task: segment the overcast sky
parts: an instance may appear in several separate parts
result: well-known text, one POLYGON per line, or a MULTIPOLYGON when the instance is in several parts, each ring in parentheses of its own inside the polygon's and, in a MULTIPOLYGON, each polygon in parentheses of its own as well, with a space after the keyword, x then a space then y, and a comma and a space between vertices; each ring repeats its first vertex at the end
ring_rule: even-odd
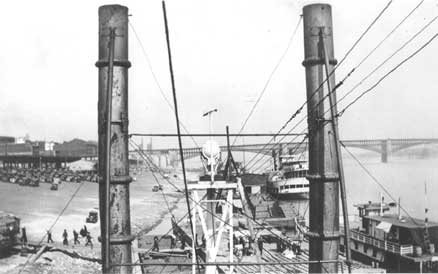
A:
MULTIPOLYGON (((0 135, 23 136, 28 132, 32 138, 60 141, 76 138, 97 140, 97 68, 93 65, 97 61, 98 37, 98 6, 115 3, 108 1, 41 1, 7 1, 2 4, 2 42, 0 46, 0 135)), ((212 108, 220 110, 214 116, 214 132, 223 132, 228 124, 232 132, 237 132, 286 48, 306 1, 282 0, 245 0, 195 1, 167 0, 167 6, 177 93, 181 119, 189 131, 194 133, 208 132, 208 121, 202 117, 203 112, 212 108)), ((346 112, 339 122, 342 139, 365 138, 381 138, 438 137, 438 74, 437 39, 346 112)), ((274 75, 244 132, 276 132, 288 118, 305 101, 305 78, 303 62, 303 27, 301 23, 288 51, 274 75)), ((134 33, 130 28, 129 53, 132 66, 129 70, 129 100, 130 132, 176 133, 174 116, 161 94, 134 33)), ((145 48, 155 75, 166 96, 171 100, 171 94, 161 1, 118 1, 129 8, 130 20, 145 48)), ((380 0, 346 1, 328 1, 333 8, 335 56, 339 61, 355 41, 388 2, 380 0)), ((338 91, 340 97, 378 64, 400 46, 438 13, 438 0, 425 0, 418 10, 353 74, 338 91)), ((337 80, 342 79, 419 1, 394 0, 386 12, 336 72, 337 80)), ((428 40, 438 31, 438 19, 416 39, 339 105, 344 105, 376 81, 386 72, 428 40)), ((175 146, 175 141, 154 139, 155 144, 175 146)), ((303 123, 296 131, 300 131, 308 125, 303 123)), ((250 139, 245 142, 256 142, 261 140, 250 139)), ((188 139, 185 146, 194 145, 188 139)))

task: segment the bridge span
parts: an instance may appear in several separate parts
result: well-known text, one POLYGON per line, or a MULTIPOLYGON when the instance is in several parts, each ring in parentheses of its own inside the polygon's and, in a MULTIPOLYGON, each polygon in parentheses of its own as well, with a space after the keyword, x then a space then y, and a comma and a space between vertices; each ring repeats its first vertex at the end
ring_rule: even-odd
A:
MULTIPOLYGON (((411 147, 421 145, 438 144, 438 138, 410 138, 408 139, 366 139, 346 140, 340 141, 347 147, 358 148, 379 153, 381 156, 381 160, 383 163, 387 163, 390 155, 395 152, 411 147)), ((307 142, 282 142, 278 143, 272 144, 263 143, 239 145, 230 146, 233 152, 247 152, 258 153, 269 156, 283 154, 294 153, 298 154, 308 149, 307 148, 307 142)), ((167 149, 158 149, 144 150, 147 154, 157 157, 159 161, 172 165, 175 161, 179 161, 179 148, 169 148, 167 149)), ((200 155, 201 148, 197 147, 193 147, 189 148, 183 148, 183 154, 186 159, 197 157, 200 155)), ((227 152, 227 147, 222 145, 220 148, 222 152, 227 152)), ((131 153, 136 153, 134 149, 131 153)))

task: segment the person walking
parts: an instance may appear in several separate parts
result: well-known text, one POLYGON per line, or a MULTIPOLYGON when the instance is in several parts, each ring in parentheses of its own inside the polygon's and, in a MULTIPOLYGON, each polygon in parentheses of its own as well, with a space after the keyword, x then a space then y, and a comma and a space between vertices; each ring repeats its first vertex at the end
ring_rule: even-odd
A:
POLYGON ((260 237, 258 240, 258 246, 260 253, 260 255, 263 255, 263 241, 260 237))
POLYGON ((206 242, 205 235, 203 234, 201 239, 202 243, 201 247, 204 248, 206 247, 206 242))
POLYGON ((92 239, 91 235, 88 231, 86 238, 86 241, 85 246, 86 246, 90 245, 91 249, 93 248, 93 244, 91 239, 92 239))
POLYGON ((65 228, 64 231, 62 235, 63 237, 63 245, 68 245, 68 234, 65 228))
POLYGON ((74 242, 74 244, 80 244, 79 239, 78 241, 79 233, 75 230, 73 230, 74 242))
POLYGON ((51 231, 47 230, 47 243, 53 243, 54 242, 52 238, 52 234, 51 231))
POLYGON ((159 252, 159 241, 157 236, 154 237, 154 242, 153 246, 152 251, 156 251, 159 252))
POLYGON ((22 236, 21 238, 23 245, 27 245, 28 240, 27 239, 26 228, 24 227, 22 227, 22 236))

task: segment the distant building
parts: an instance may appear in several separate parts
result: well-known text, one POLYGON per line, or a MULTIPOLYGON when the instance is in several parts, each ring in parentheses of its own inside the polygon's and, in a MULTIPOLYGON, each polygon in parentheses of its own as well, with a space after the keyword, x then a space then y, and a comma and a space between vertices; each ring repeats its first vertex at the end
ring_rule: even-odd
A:
POLYGON ((0 136, 0 144, 11 143, 15 143, 15 137, 5 136, 0 136))
POLYGON ((25 155, 30 156, 28 155, 33 155, 33 147, 31 144, 27 143, 23 143, 19 144, 15 143, 2 143, 4 144, 0 144, 0 156, 21 156, 25 155))
POLYGON ((45 142, 45 151, 54 151, 54 148, 57 143, 56 143, 52 141, 48 141, 50 142, 45 142))
POLYGON ((21 136, 16 138, 15 143, 20 144, 25 144, 29 142, 30 141, 30 137, 29 134, 24 135, 26 136, 21 136))
POLYGON ((52 141, 47 142, 45 141, 36 141, 32 142, 27 142, 32 144, 33 155, 48 156, 55 156, 55 154, 54 147, 56 143, 52 141))
POLYGON ((56 156, 66 156, 83 157, 81 158, 88 157, 97 157, 97 146, 98 148, 97 142, 91 141, 86 141, 79 139, 73 139, 73 140, 59 144, 54 144, 54 149, 56 156))

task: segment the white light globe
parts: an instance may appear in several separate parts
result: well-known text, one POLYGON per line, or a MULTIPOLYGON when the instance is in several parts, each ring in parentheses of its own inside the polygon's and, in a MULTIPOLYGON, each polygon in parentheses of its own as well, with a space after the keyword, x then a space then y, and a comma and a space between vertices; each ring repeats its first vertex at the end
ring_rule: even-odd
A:
POLYGON ((209 159, 212 158, 218 158, 220 154, 220 148, 217 142, 213 140, 209 140, 203 145, 202 149, 202 153, 204 156, 205 157, 209 159))

